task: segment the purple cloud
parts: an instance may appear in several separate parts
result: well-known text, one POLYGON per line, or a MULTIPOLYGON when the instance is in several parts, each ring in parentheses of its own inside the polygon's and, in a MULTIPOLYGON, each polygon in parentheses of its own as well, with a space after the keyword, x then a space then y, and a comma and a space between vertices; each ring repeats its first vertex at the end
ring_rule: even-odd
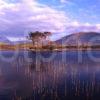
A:
MULTIPOLYGON (((32 0, 30 0, 30 2, 27 0, 21 0, 20 2, 14 3, 8 3, 3 0, 0 0, 0 35, 4 35, 10 37, 14 37, 14 39, 20 37, 26 36, 28 32, 33 31, 38 31, 36 30, 43 31, 50 31, 54 33, 64 34, 65 33, 69 34, 73 32, 80 31, 100 31, 100 24, 92 25, 91 25, 88 23, 83 23, 83 24, 77 21, 70 19, 64 11, 59 11, 49 6, 42 4, 41 5, 38 1, 32 0)), ((57 35, 60 36, 62 35, 57 35)))
POLYGON ((4 34, 2 33, 9 35, 19 36, 26 35, 26 33, 30 31, 34 31, 38 30, 43 31, 60 32, 64 32, 65 30, 65 26, 68 20, 67 16, 66 16, 65 12, 61 11, 58 11, 48 6, 41 4, 37 3, 39 2, 33 1, 31 0, 31 2, 27 2, 27 0, 22 0, 22 2, 16 3, 11 3, 7 4, 9 3, 2 1, 0 1, 0 22, 1 20, 0 27, 1 27, 0 30, 0 34, 4 34))

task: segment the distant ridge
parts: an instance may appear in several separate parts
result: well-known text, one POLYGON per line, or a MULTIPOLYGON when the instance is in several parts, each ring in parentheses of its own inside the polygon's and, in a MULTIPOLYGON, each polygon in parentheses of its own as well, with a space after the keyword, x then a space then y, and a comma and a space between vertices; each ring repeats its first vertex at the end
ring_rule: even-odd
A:
POLYGON ((0 43, 12 44, 11 43, 11 41, 6 38, 7 37, 1 36, 0 37, 0 43))
POLYGON ((100 33, 94 32, 78 32, 80 33, 75 33, 64 37, 60 39, 55 41, 56 43, 62 45, 60 44, 65 45, 78 45, 78 43, 83 44, 87 44, 96 45, 100 45, 100 33))
POLYGON ((13 44, 20 44, 31 43, 31 41, 27 40, 23 40, 21 41, 14 41, 13 44))

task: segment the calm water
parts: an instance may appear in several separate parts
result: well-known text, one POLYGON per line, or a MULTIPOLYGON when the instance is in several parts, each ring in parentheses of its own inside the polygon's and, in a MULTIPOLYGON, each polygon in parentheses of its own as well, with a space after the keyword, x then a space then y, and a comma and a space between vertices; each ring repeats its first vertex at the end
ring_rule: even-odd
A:
POLYGON ((0 100, 65 100, 66 97, 66 100, 100 100, 100 51, 96 51, 88 52, 87 51, 81 52, 74 51, 60 52, 44 52, 38 53, 25 51, 25 52, 19 51, 21 52, 5 51, 1 51, 0 54, 0 100))

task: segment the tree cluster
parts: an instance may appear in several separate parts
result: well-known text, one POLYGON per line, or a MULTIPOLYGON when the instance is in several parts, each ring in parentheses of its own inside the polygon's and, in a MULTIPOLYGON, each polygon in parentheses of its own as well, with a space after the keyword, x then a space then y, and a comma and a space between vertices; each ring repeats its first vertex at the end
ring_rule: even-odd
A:
POLYGON ((32 40, 33 44, 34 45, 38 45, 43 43, 43 40, 44 42, 47 38, 48 37, 51 35, 51 32, 41 32, 38 31, 34 32, 30 32, 29 35, 29 39, 32 40))

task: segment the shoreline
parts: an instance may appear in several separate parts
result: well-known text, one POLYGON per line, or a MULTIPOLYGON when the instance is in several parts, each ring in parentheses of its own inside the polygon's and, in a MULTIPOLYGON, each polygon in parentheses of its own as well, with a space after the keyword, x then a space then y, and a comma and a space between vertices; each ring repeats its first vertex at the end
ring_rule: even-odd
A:
POLYGON ((43 52, 48 51, 56 51, 60 52, 65 51, 100 51, 100 48, 96 49, 98 48, 94 49, 90 48, 92 49, 89 48, 85 49, 72 49, 74 48, 66 49, 52 49, 54 50, 46 49, 29 49, 23 48, 25 49, 0 49, 0 51, 36 51, 34 52, 45 51, 43 52))

